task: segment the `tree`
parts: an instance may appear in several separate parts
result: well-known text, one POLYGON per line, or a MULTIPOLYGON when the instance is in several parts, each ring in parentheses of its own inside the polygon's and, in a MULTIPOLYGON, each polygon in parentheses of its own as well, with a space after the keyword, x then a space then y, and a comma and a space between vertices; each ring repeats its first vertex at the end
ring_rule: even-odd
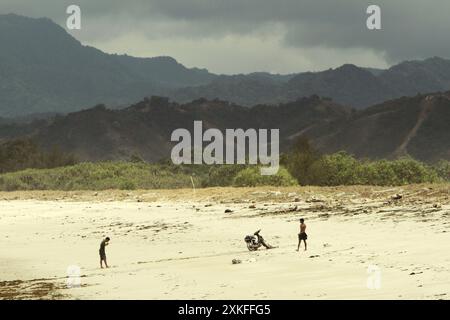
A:
POLYGON ((310 178, 309 171, 311 167, 320 157, 319 153, 312 147, 308 139, 304 136, 300 136, 295 142, 292 147, 291 151, 286 154, 282 156, 281 162, 287 169, 292 176, 297 180, 300 185, 307 185, 311 183, 310 178))

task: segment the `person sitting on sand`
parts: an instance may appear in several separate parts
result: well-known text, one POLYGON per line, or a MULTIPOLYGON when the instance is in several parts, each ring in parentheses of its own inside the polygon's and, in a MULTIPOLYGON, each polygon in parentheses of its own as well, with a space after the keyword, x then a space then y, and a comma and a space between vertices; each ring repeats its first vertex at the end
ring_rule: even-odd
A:
POLYGON ((262 230, 259 230, 254 233, 254 234, 257 238, 258 239, 257 241, 267 249, 273 249, 276 247, 270 246, 272 245, 266 243, 264 239, 260 234, 260 231, 262 230))
POLYGON ((100 265, 102 269, 103 267, 103 260, 107 269, 108 267, 107 263, 105 247, 109 244, 110 239, 111 238, 107 237, 101 242, 99 251, 100 257, 100 265))
POLYGON ((307 244, 306 240, 307 240, 306 228, 306 224, 304 222, 304 218, 300 219, 300 232, 298 235, 298 241, 299 239, 297 251, 299 251, 301 245, 301 241, 303 240, 305 245, 305 252, 307 249, 307 244))

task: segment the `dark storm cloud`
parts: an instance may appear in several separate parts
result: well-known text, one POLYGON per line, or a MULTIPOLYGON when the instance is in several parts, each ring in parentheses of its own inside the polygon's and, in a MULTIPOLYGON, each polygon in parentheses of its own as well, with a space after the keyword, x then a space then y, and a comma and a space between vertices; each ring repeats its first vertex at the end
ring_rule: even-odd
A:
POLYGON ((450 12, 450 0, 377 0, 373 1, 359 0, 190 0, 80 0, 76 1, 56 0, 0 0, 0 11, 35 16, 48 16, 63 25, 65 18, 65 8, 70 4, 81 5, 84 21, 83 37, 92 41, 108 39, 125 34, 139 32, 150 38, 165 38, 169 37, 195 39, 212 39, 232 35, 246 35, 258 37, 266 33, 278 31, 282 47, 305 49, 322 48, 339 50, 355 49, 371 51, 383 56, 390 62, 396 62, 400 60, 433 56, 450 57, 450 42, 448 38, 450 27, 448 16, 450 12), (365 28, 366 9, 369 4, 378 4, 382 10, 382 31, 370 31, 365 28))

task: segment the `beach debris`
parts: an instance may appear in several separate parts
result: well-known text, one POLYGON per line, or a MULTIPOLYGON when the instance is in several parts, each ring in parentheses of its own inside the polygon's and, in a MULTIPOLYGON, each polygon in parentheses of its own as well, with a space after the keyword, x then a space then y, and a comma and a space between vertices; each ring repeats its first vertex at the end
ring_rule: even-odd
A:
POLYGON ((298 197, 293 200, 295 202, 300 202, 300 197, 299 199, 298 197))
POLYGON ((254 205, 250 205, 249 208, 252 209, 256 209, 256 206, 254 205))
POLYGON ((323 246, 324 248, 331 247, 331 244, 327 243, 324 243, 323 246))
POLYGON ((313 197, 314 198, 307 199, 306 201, 307 203, 311 203, 324 202, 324 200, 313 197))
POLYGON ((263 191, 255 191, 250 194, 252 195, 264 195, 267 193, 263 191))
POLYGON ((223 212, 227 213, 231 213, 234 212, 230 209, 227 209, 223 212))
POLYGON ((236 259, 232 259, 232 264, 238 264, 249 263, 253 263, 257 261, 256 258, 246 259, 248 260, 243 261, 239 259, 235 258, 236 259))
POLYGON ((313 255, 309 256, 309 258, 317 258, 321 256, 318 255, 313 255))
POLYGON ((394 200, 399 200, 403 198, 403 195, 399 194, 397 194, 391 197, 393 201, 394 200))

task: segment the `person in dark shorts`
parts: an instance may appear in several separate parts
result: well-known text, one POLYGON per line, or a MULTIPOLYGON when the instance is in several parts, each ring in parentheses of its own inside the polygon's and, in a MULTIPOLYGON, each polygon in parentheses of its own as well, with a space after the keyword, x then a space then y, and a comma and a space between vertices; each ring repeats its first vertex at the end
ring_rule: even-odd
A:
POLYGON ((301 241, 303 241, 305 245, 305 252, 307 249, 307 244, 306 240, 307 240, 306 228, 306 224, 304 222, 304 218, 300 219, 300 232, 298 235, 298 244, 297 251, 299 251, 301 245, 301 241))
POLYGON ((107 263, 105 247, 109 244, 110 239, 111 238, 107 237, 101 242, 99 251, 100 259, 100 265, 102 269, 103 267, 103 260, 107 269, 108 267, 107 263))

